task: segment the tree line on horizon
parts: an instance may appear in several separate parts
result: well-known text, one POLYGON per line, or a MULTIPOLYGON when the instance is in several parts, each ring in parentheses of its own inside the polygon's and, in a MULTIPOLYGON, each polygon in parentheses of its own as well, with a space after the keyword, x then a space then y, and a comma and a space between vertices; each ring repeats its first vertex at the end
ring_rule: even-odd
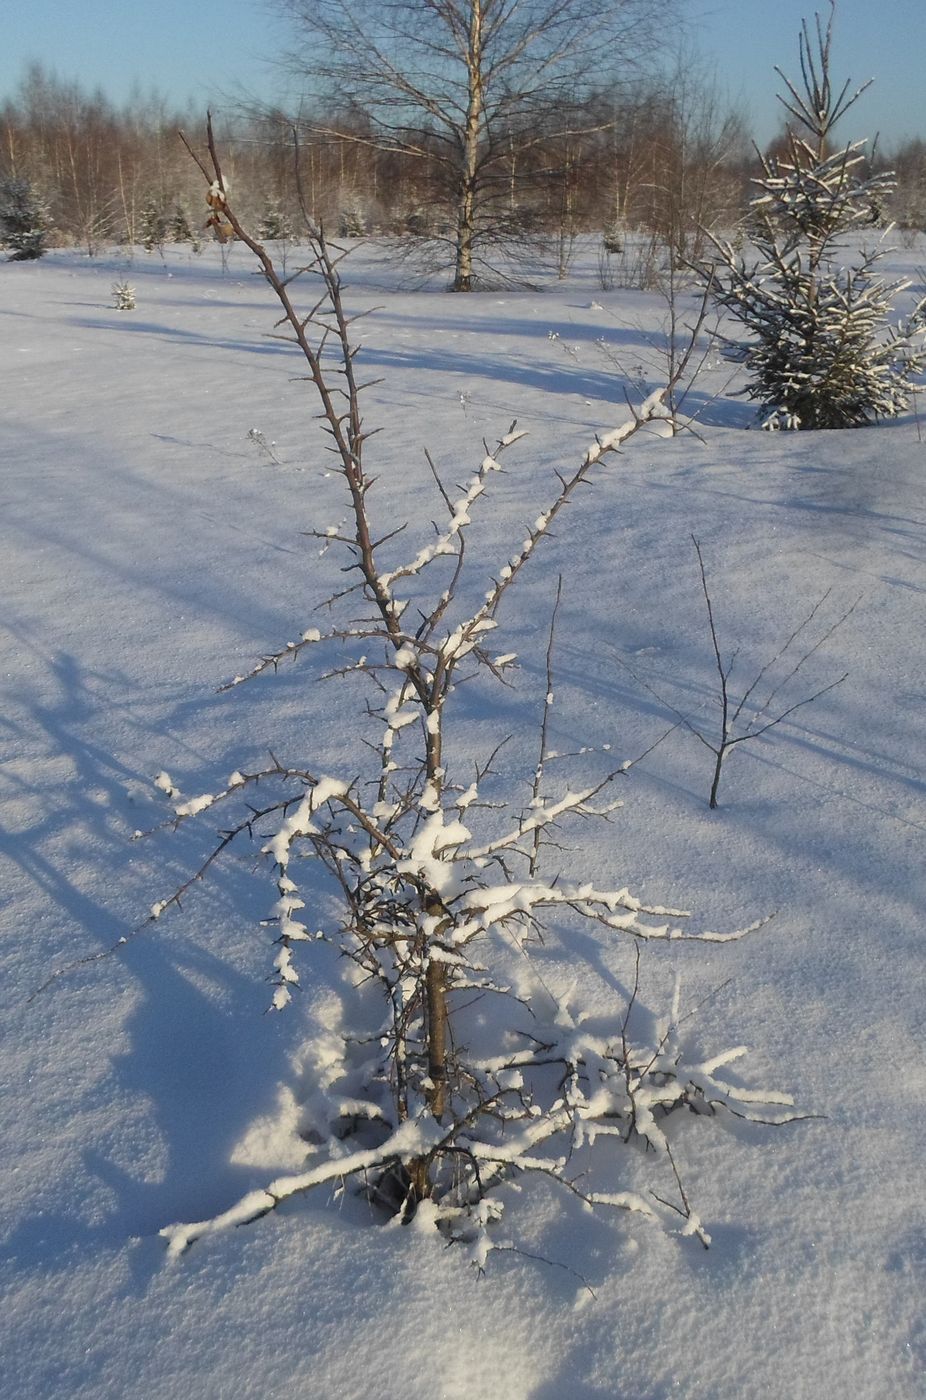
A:
MULTIPOLYGON (((712 85, 678 72, 667 75, 651 74, 616 91, 593 92, 576 104, 551 99, 541 116, 531 107, 529 142, 513 111, 507 133, 497 136, 485 214, 495 241, 548 252, 565 273, 576 236, 602 234, 606 250, 619 255, 622 241, 634 235, 684 255, 699 254, 701 229, 731 230, 746 209, 758 159, 741 114, 722 103, 712 85)), ((196 141, 204 114, 140 92, 123 106, 33 64, 12 96, 0 105, 0 183, 25 182, 42 208, 48 245, 82 247, 90 256, 112 244, 155 248, 172 241, 197 245, 209 236, 201 177, 177 137, 182 128, 196 141)), ((369 118, 356 109, 314 111, 305 104, 296 115, 275 107, 225 112, 221 124, 229 180, 238 204, 262 238, 298 238, 306 212, 340 237, 384 235, 406 239, 412 246, 432 244, 436 261, 453 223, 453 208, 440 158, 440 134, 415 131, 414 150, 378 141, 369 118)), ((872 170, 893 169, 898 185, 887 215, 906 236, 926 229, 926 140, 911 139, 872 157, 872 170)), ((645 283, 645 265, 637 263, 634 274, 645 283)), ((768 149, 785 141, 784 131, 768 149)))

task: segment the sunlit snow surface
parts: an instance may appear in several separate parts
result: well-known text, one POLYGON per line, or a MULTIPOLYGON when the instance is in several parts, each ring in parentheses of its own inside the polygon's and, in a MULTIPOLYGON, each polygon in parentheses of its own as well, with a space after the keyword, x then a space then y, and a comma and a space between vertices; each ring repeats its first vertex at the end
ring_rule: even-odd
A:
MULTIPOLYGON (((320 943, 298 945, 303 992, 282 1016, 265 1016, 273 953, 256 843, 114 957, 67 975, 29 1002, 49 974, 126 936, 188 876, 203 845, 197 821, 132 842, 171 813, 166 793, 215 793, 273 753, 350 781, 362 733, 345 687, 312 685, 305 657, 243 687, 215 693, 289 638, 327 625, 318 605, 341 581, 338 557, 302 532, 336 530, 345 510, 296 355, 268 334, 277 315, 244 250, 232 249, 224 272, 216 250, 0 264, 0 916, 3 926, 0 1374, 9 1396, 251 1400, 624 1400, 922 1396, 926 1363, 923 860, 926 831, 926 430, 911 416, 870 431, 763 435, 715 355, 691 392, 700 438, 641 436, 608 458, 507 596, 491 646, 518 659, 514 688, 462 692, 448 733, 458 752, 482 760, 504 736, 496 795, 528 790, 547 687, 544 651, 558 572, 564 574, 549 747, 580 754, 568 776, 578 784, 647 750, 683 713, 708 728, 716 711, 716 676, 690 533, 701 540, 720 639, 748 683, 827 589, 830 621, 863 595, 853 614, 791 685, 796 700, 848 670, 848 680, 727 760, 718 812, 707 810, 712 756, 681 728, 620 779, 624 807, 561 859, 568 874, 692 911, 700 927, 734 929, 777 910, 774 920, 741 944, 646 947, 642 986, 655 1003, 669 996, 676 968, 691 1007, 722 985, 693 1021, 707 1051, 748 1042, 758 1076, 826 1120, 725 1134, 694 1118, 679 1139, 687 1189, 714 1242, 710 1251, 625 1214, 597 1218, 544 1182, 507 1201, 502 1235, 523 1252, 492 1253, 484 1280, 431 1230, 371 1225, 368 1206, 325 1189, 168 1261, 160 1227, 210 1217, 304 1163, 299 1120, 326 1042, 341 1030, 340 968, 320 943), (130 275, 135 311, 113 309, 112 282, 130 275)), ((360 249, 345 267, 350 309, 382 308, 361 326, 367 410, 378 534, 410 521, 390 568, 430 548, 442 509, 423 452, 461 492, 514 421, 527 432, 467 507, 476 599, 555 496, 555 470, 573 469, 659 382, 663 306, 651 294, 601 291, 589 248, 564 284, 463 297, 406 289, 375 250, 360 249)), ((535 954, 544 980, 603 1014, 632 979, 633 948, 604 930, 535 954)), ((916 278, 923 247, 892 259, 916 278)))

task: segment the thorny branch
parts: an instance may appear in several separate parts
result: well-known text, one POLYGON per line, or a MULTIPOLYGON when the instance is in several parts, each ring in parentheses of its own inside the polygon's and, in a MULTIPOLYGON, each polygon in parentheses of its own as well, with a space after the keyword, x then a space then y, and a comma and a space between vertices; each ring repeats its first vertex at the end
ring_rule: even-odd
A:
MULTIPOLYGON (((608 1136, 653 1149, 672 1165, 688 1232, 703 1238, 658 1122, 678 1110, 756 1117, 755 1103, 787 1107, 791 1099, 771 1091, 746 1091, 716 1077, 716 1070, 744 1053, 741 1047, 708 1060, 688 1059, 679 1039, 678 997, 654 1037, 633 1038, 630 1022, 638 1007, 639 969, 627 1014, 593 1022, 545 986, 542 1009, 498 974, 502 951, 512 944, 525 956, 527 936, 541 933, 548 910, 635 940, 734 941, 758 925, 723 933, 683 931, 684 911, 641 902, 626 889, 538 876, 540 838, 566 819, 607 816, 617 804, 595 800, 624 767, 585 787, 549 797, 542 789, 548 738, 545 718, 529 802, 519 814, 495 805, 492 830, 480 840, 468 824, 487 806, 479 793, 498 748, 467 786, 456 781, 444 742, 445 706, 459 682, 483 673, 499 678, 514 659, 485 650, 500 604, 556 518, 606 455, 620 450, 643 428, 664 426, 667 385, 589 446, 503 566, 496 570, 475 609, 458 596, 472 511, 488 487, 503 453, 524 436, 513 423, 454 500, 430 465, 449 520, 406 564, 384 569, 377 552, 396 530, 378 538, 372 524, 357 359, 338 269, 342 254, 307 215, 309 256, 304 272, 320 280, 321 291, 307 316, 298 311, 268 252, 243 226, 230 202, 210 119, 207 125, 208 164, 186 144, 207 181, 209 205, 254 254, 282 309, 281 323, 307 364, 348 499, 350 525, 326 533, 359 573, 365 615, 303 636, 260 660, 238 684, 313 646, 378 646, 383 656, 329 669, 330 676, 354 671, 374 683, 376 700, 367 713, 380 727, 372 774, 338 778, 276 759, 253 773, 234 773, 219 791, 185 799, 165 773, 157 781, 173 805, 172 827, 240 802, 246 806, 179 889, 150 909, 149 924, 182 899, 235 841, 256 838, 273 869, 277 896, 264 921, 276 929, 273 1008, 283 1010, 299 985, 295 946, 317 938, 330 943, 354 970, 353 998, 375 988, 379 1019, 344 1037, 340 1054, 320 1049, 307 1134, 317 1158, 301 1173, 272 1182, 208 1221, 165 1228, 173 1255, 204 1235, 252 1221, 321 1182, 360 1178, 374 1201, 388 1202, 404 1222, 420 1209, 482 1267, 503 1202, 492 1191, 518 1174, 544 1173, 584 1201, 656 1216, 652 1206, 636 1191, 586 1192, 575 1183, 576 1154, 608 1136), (412 600, 396 591, 405 581, 419 578, 444 559, 443 587, 420 610, 415 629, 402 622, 412 600), (507 1008, 489 1056, 473 1048, 483 997, 507 1008), (259 805, 248 803, 251 791, 269 784, 277 791, 259 805), (560 1093, 550 1095, 550 1070, 562 1072, 560 1093), (524 880, 510 869, 520 859, 524 880)), ((551 694, 558 588, 547 651, 547 697, 551 694)))

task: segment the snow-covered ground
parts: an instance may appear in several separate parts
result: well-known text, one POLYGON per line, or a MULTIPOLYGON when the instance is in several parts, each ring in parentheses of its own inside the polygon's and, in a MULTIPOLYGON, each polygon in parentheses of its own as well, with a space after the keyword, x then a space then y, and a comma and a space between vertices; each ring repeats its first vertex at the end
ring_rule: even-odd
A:
MULTIPOLYGON (((784 435, 746 431, 751 416, 715 355, 691 391, 700 437, 637 437, 623 456, 609 458, 526 571, 502 612, 504 648, 522 657, 517 686, 461 700, 457 744, 479 755, 508 733, 499 782, 531 772, 545 687, 544 650, 557 573, 565 587, 555 658, 554 746, 638 756, 683 713, 708 733, 717 716, 717 678, 690 534, 701 541, 721 641, 747 684, 825 594, 809 640, 858 604, 775 701, 781 709, 848 673, 845 681, 729 757, 717 812, 707 809, 712 755, 679 728, 626 776, 623 811, 562 858, 656 901, 694 909, 699 927, 732 928, 774 911, 774 920, 741 944, 646 948, 643 988, 658 1003, 679 971, 696 1015, 706 1047, 749 1043, 758 1081, 791 1092, 810 1122, 729 1132, 694 1118, 680 1141, 686 1187, 714 1239, 710 1251, 630 1216, 594 1217, 544 1183, 528 1183, 503 1234, 522 1250, 492 1253, 483 1279, 435 1235, 376 1223, 354 1198, 320 1193, 168 1261, 160 1227, 213 1214, 304 1158, 297 1127, 314 954, 304 956, 305 1003, 268 1017, 266 891, 244 854, 116 957, 84 965, 29 999, 54 970, 110 946, 188 875, 199 848, 195 831, 130 840, 164 815, 152 778, 164 769, 188 792, 204 791, 270 749, 352 778, 362 724, 341 694, 298 665, 227 694, 216 686, 315 622, 336 567, 303 532, 335 525, 344 513, 297 355, 269 336, 276 311, 245 250, 210 251, 89 260, 70 253, 0 267, 0 598, 0 904, 3 980, 0 1374, 9 1397, 215 1397, 224 1400, 661 1400, 661 1396, 898 1399, 926 1394, 926 1086, 923 960, 926 708, 926 444, 913 415, 860 432, 784 435), (112 283, 127 277, 137 290, 135 311, 113 310, 112 283)), ((511 449, 474 537, 488 566, 505 558, 592 439, 626 417, 625 397, 658 383, 664 308, 655 296, 599 289, 593 252, 548 290, 466 296, 402 290, 390 265, 361 248, 346 268, 350 308, 380 307, 363 325, 367 409, 378 521, 422 540, 438 510, 424 449, 448 482, 464 480, 515 417, 531 435, 511 449)), ((544 977, 594 1009, 606 1005, 632 964, 632 950, 604 930, 564 950, 542 949, 544 977)), ((924 255, 916 249, 893 260, 912 271, 924 255)))

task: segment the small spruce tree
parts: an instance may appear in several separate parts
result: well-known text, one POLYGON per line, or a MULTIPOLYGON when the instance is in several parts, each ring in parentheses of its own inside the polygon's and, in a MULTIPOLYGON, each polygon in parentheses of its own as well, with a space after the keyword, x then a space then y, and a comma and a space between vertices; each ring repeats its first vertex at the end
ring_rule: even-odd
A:
POLYGON ((359 199, 354 195, 350 195, 339 213, 338 222, 338 236, 344 238, 363 238, 369 231, 369 227, 365 212, 359 199))
POLYGON ((712 238, 720 260, 709 272, 717 298, 752 336, 745 344, 730 344, 729 353, 743 362, 750 377, 745 393, 763 407, 763 427, 811 429, 857 427, 899 413, 908 406, 913 380, 925 363, 926 297, 905 321, 892 325, 889 320, 896 297, 910 285, 906 280, 887 282, 874 271, 886 252, 882 244, 858 250, 854 267, 844 264, 847 241, 858 247, 863 230, 879 223, 894 182, 891 174, 871 174, 862 141, 831 150, 831 131, 869 84, 851 94, 848 81, 837 94, 830 81, 830 56, 834 2, 825 29, 818 13, 813 38, 805 20, 800 38, 801 85, 797 87, 777 68, 787 93, 779 96, 791 120, 783 155, 763 157, 745 230, 756 260, 748 262, 731 244, 712 238))
POLYGON ((162 203, 156 196, 152 195, 146 200, 141 212, 139 230, 142 246, 149 252, 161 248, 167 237, 170 223, 162 203))
POLYGON ((122 311, 134 310, 136 306, 136 297, 135 288, 130 285, 127 280, 121 280, 113 283, 112 289, 115 309, 122 311))
POLYGON ((168 230, 171 241, 175 243, 191 243, 196 241, 195 236, 186 211, 182 204, 178 203, 168 223, 168 230))
POLYGON ((258 226, 258 237, 263 241, 280 241, 290 239, 293 234, 292 226, 279 200, 275 199, 266 199, 258 226))
POLYGON ((9 249, 9 260, 28 260, 40 258, 46 251, 46 241, 50 225, 47 207, 28 179, 19 177, 8 177, 0 180, 0 241, 9 249))

